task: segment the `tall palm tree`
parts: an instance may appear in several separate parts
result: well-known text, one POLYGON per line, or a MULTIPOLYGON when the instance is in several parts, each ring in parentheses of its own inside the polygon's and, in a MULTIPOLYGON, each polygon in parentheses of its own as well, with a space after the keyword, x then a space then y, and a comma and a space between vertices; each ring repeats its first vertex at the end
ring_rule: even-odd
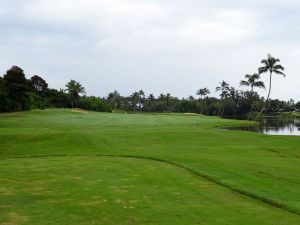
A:
POLYGON ((79 94, 84 94, 85 92, 85 88, 78 82, 74 80, 72 80, 66 84, 67 89, 66 89, 70 96, 71 96, 72 102, 72 109, 74 106, 74 102, 80 98, 79 94))
POLYGON ((203 101, 203 97, 204 97, 210 94, 210 93, 209 89, 205 87, 206 88, 203 88, 199 89, 196 93, 196 95, 199 95, 201 100, 200 102, 201 106, 200 111, 200 113, 201 115, 206 104, 206 109, 207 107, 207 103, 204 99, 203 101))
POLYGON ((266 101, 267 102, 270 96, 272 83, 272 77, 273 73, 276 74, 281 75, 285 77, 285 76, 284 72, 283 74, 284 68, 282 65, 278 64, 281 61, 277 58, 275 58, 268 54, 268 58, 266 59, 264 59, 260 62, 264 65, 258 69, 259 73, 260 74, 264 73, 269 72, 269 90, 268 95, 266 101))
POLYGON ((224 110, 223 105, 223 100, 229 98, 231 95, 231 89, 228 83, 223 80, 224 81, 220 82, 220 86, 216 87, 216 92, 221 92, 219 96, 220 96, 221 100, 221 104, 219 105, 218 116, 222 116, 224 110), (223 108, 223 110, 221 113, 221 108, 223 108))
POLYGON ((260 81, 259 82, 260 76, 260 75, 256 73, 255 73, 251 75, 250 74, 246 74, 245 77, 248 80, 243 80, 240 82, 240 86, 249 86, 251 87, 251 91, 253 94, 253 91, 254 87, 263 88, 265 88, 264 82, 260 81))
POLYGON ((206 96, 210 94, 210 93, 209 89, 205 87, 206 88, 199 89, 196 93, 197 96, 198 94, 201 98, 206 96))

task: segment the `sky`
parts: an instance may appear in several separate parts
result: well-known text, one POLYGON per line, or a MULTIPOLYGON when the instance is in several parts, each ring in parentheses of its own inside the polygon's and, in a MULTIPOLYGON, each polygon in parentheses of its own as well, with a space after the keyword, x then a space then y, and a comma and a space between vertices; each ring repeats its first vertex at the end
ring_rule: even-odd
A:
MULTIPOLYGON (((237 89, 244 75, 257 72, 261 60, 267 57, 269 53, 280 60, 285 69, 286 77, 274 76, 271 98, 300 100, 300 0, 294 0, 160 0, 0 0, 0 73, 4 74, 12 65, 17 65, 25 71, 27 77, 38 75, 44 78, 51 88, 65 88, 65 84, 71 79, 78 81, 85 87, 87 94, 104 97, 110 92, 117 90, 123 95, 129 95, 133 92, 142 89, 148 94, 170 93, 180 98, 194 95, 199 88, 208 87, 212 96, 216 96, 215 89, 223 79, 237 89)), ((268 74, 262 74, 262 80, 268 83, 268 74)), ((260 94, 267 95, 267 90, 261 90, 260 94)))

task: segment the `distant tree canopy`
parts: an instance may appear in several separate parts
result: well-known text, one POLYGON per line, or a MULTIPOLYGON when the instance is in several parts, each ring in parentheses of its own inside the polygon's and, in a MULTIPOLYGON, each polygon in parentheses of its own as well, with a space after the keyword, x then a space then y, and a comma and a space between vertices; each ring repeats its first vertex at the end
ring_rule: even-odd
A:
POLYGON ((207 115, 222 116, 244 116, 255 112, 259 112, 264 108, 265 112, 275 112, 300 110, 300 102, 296 103, 292 100, 285 102, 277 99, 273 100, 269 98, 271 87, 271 82, 270 83, 267 101, 256 92, 253 88, 265 88, 264 84, 260 79, 260 74, 266 72, 270 71, 270 82, 273 73, 283 75, 283 67, 278 64, 279 60, 274 58, 269 55, 267 59, 262 61, 264 66, 259 68, 259 74, 255 73, 246 75, 244 80, 240 81, 240 86, 249 86, 251 90, 247 91, 238 90, 231 86, 225 80, 221 81, 214 91, 219 94, 219 98, 209 97, 210 93, 209 89, 205 87, 197 90, 198 99, 193 96, 180 99, 168 93, 162 93, 156 97, 152 94, 146 95, 143 90, 136 91, 128 96, 123 96, 117 91, 111 92, 104 98, 84 95, 86 90, 78 81, 70 80, 66 85, 66 90, 61 89, 59 90, 49 88, 47 83, 42 77, 35 75, 27 79, 23 70, 17 66, 12 66, 0 79, 0 112, 8 112, 35 109, 43 109, 48 107, 67 108, 79 107, 83 109, 103 112, 120 111, 135 112, 133 111, 146 112, 182 112, 199 113, 207 115))

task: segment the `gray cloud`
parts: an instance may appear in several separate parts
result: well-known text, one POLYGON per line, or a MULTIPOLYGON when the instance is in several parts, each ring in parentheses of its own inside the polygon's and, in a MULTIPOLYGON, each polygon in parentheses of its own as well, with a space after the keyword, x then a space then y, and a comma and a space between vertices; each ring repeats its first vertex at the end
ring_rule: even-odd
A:
POLYGON ((142 88, 148 93, 158 94, 162 92, 169 92, 174 95, 184 97, 194 94, 197 89, 206 86, 213 91, 219 81, 225 80, 236 87, 245 74, 255 72, 260 65, 260 60, 270 53, 282 59, 282 63, 286 68, 287 78, 275 78, 272 98, 294 99, 300 100, 299 87, 300 79, 297 75, 300 71, 297 64, 300 56, 300 31, 297 23, 300 19, 300 3, 294 0, 281 1, 277 0, 267 1, 236 1, 232 0, 216 1, 176 0, 172 1, 162 0, 151 1, 143 0, 28 0, 2 0, 0 4, 0 24, 1 28, 0 45, 0 68, 3 73, 14 63, 24 68, 28 75, 39 74, 47 79, 51 87, 63 88, 65 83, 71 78, 79 81, 86 87, 88 94, 103 96, 116 89, 125 95, 142 88))

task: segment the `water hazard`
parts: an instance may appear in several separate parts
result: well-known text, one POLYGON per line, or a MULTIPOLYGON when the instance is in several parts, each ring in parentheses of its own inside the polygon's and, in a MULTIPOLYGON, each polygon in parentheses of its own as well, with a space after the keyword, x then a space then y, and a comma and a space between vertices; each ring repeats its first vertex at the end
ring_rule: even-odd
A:
POLYGON ((239 127, 231 128, 229 129, 239 130, 252 131, 266 134, 271 135, 293 135, 300 136, 300 119, 282 118, 273 116, 269 116, 263 118, 258 121, 259 125, 255 126, 239 127))

